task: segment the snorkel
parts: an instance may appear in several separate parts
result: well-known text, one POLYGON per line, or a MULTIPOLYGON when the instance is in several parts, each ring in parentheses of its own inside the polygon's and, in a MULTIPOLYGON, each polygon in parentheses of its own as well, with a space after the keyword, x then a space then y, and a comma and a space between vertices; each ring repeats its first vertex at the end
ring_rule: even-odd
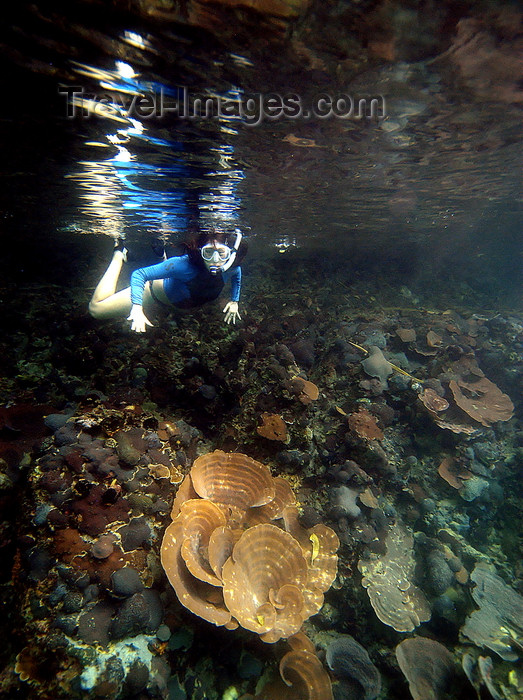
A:
POLYGON ((235 233, 236 239, 233 246, 231 250, 232 251, 230 256, 226 263, 221 267, 221 270, 224 271, 228 270, 233 264, 236 258, 237 252, 239 248, 242 239, 242 235, 239 229, 235 229, 235 233))

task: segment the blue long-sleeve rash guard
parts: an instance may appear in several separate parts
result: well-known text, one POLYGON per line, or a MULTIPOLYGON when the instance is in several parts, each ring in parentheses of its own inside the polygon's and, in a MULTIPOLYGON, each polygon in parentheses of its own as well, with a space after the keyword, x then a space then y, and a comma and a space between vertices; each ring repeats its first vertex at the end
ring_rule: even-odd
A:
POLYGON ((131 274, 131 303, 142 305, 144 287, 147 281, 162 279, 164 292, 173 305, 181 307, 197 306, 217 298, 223 289, 225 282, 231 281, 231 300, 238 302, 240 297, 241 285, 241 269, 239 265, 224 272, 219 272, 215 275, 194 265, 187 254, 170 258, 156 265, 138 269, 131 274))

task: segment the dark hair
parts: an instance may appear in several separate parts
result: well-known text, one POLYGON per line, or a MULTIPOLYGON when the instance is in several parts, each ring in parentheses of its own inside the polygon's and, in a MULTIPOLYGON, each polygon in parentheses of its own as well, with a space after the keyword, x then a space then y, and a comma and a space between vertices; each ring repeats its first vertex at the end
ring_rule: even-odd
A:
MULTIPOLYGON (((184 242, 184 246, 191 262, 197 266, 205 268, 205 264, 201 255, 201 248, 210 243, 219 243, 228 246, 232 248, 234 244, 234 234, 224 233, 213 228, 206 232, 198 233, 191 236, 184 242)), ((236 253, 236 257, 232 267, 239 265, 247 253, 248 246, 242 238, 239 248, 236 253)))

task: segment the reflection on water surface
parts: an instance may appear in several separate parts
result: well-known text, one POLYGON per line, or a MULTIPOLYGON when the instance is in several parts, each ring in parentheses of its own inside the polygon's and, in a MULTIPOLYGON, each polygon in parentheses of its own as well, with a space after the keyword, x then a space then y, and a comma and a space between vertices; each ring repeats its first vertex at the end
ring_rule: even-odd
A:
MULTIPOLYGON (((40 39, 25 63, 38 69, 45 56, 62 93, 55 96, 55 108, 67 131, 69 157, 61 161, 66 173, 50 169, 45 175, 70 203, 66 212, 55 212, 61 230, 144 237, 156 230, 182 232, 190 225, 244 226, 251 234, 255 249, 268 245, 282 251, 294 246, 325 250, 335 255, 341 245, 347 252, 376 246, 376 256, 402 238, 426 253, 461 254, 464 246, 478 253, 501 235, 511 252, 520 183, 520 112, 515 106, 464 90, 444 54, 423 61, 386 63, 332 79, 327 56, 319 62, 286 52, 268 57, 224 49, 204 34, 153 27, 109 25, 102 28, 101 18, 94 13, 89 23, 67 23, 64 17, 41 10, 17 18, 29 24, 21 33, 40 39), (262 99, 272 94, 296 94, 304 105, 312 105, 319 94, 382 97, 385 105, 385 118, 282 118, 250 126, 236 114, 207 118, 178 118, 186 94, 199 97, 241 103, 255 94, 262 99), (76 116, 66 123, 63 118, 69 108, 76 116), (157 110, 152 117, 148 105, 157 110)), ((20 27, 7 36, 7 41, 20 41, 20 27)), ((453 56, 460 56, 461 45, 457 41, 453 56)))

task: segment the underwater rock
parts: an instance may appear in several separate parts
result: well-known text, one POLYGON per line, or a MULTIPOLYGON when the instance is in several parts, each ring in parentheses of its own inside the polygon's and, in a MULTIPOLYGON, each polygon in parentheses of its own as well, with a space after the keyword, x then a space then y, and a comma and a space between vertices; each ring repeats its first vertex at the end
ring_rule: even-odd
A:
POLYGON ((310 456, 306 453, 296 449, 292 450, 283 450, 277 453, 276 458, 279 464, 284 467, 294 469, 292 470, 299 471, 305 469, 310 463, 310 456))
POLYGON ((72 482, 72 477, 68 474, 63 474, 57 470, 49 470, 44 473, 41 478, 39 484, 41 488, 50 494, 55 494, 60 491, 65 490, 72 482))
POLYGON ((383 430, 378 427, 375 417, 371 415, 367 409, 361 406, 358 411, 349 415, 348 420, 349 429, 355 433, 359 437, 366 440, 382 440, 384 436, 383 430))
POLYGON ((388 384, 385 382, 384 384, 379 378, 374 378, 370 379, 365 379, 358 382, 359 387, 369 394, 370 396, 375 397, 382 395, 384 391, 388 388, 388 384))
POLYGON ((381 445, 377 441, 373 441, 369 445, 366 455, 369 466, 386 475, 393 475, 397 473, 397 468, 395 464, 389 461, 387 455, 381 445))
POLYGON ((194 441, 202 437, 199 430, 190 425, 185 420, 179 420, 165 425, 169 426, 167 431, 170 436, 170 441, 173 446, 181 446, 188 449, 194 441))
POLYGON ((54 432, 54 439, 57 446, 63 446, 71 444, 77 442, 78 430, 72 423, 67 423, 63 426, 54 432))
POLYGON ((459 490, 460 497, 469 502, 473 501, 487 493, 490 485, 488 481, 475 475, 470 478, 463 481, 463 485, 459 490))
POLYGON ((100 483, 93 487, 85 498, 77 500, 73 503, 71 509, 77 517, 78 525, 78 529, 82 532, 94 537, 101 534, 105 530, 106 526, 115 522, 129 521, 130 507, 123 497, 118 497, 115 503, 111 504, 105 503, 103 497, 106 490, 100 483))
POLYGON ((281 363, 285 365, 292 365, 296 364, 296 360, 293 354, 289 348, 285 344, 281 343, 276 343, 275 348, 275 352, 276 356, 281 363))
POLYGON ((314 527, 322 522, 322 517, 320 513, 311 506, 304 504, 302 507, 302 511, 300 517, 300 522, 303 527, 307 529, 314 527))
POLYGON ((24 557, 28 566, 29 578, 33 581, 43 581, 48 575, 53 563, 52 557, 46 549, 39 547, 34 547, 24 557))
POLYGON ((131 519, 128 525, 124 525, 118 529, 118 533, 121 539, 122 548, 126 552, 134 550, 149 544, 152 532, 150 527, 145 517, 137 517, 131 519))
POLYGON ((387 346, 387 338, 385 334, 382 329, 376 328, 368 328, 362 331, 364 337, 363 344, 367 346, 380 348, 380 350, 384 350, 387 346))
POLYGON ((109 642, 109 629, 111 625, 111 620, 115 610, 113 606, 106 602, 101 601, 81 615, 78 621, 78 637, 84 642, 88 644, 93 644, 97 643, 106 646, 109 642))
POLYGON ((144 585, 137 571, 131 567, 125 566, 112 573, 111 577, 112 589, 115 595, 118 596, 128 597, 144 589, 144 585))
POLYGON ((145 690, 148 684, 150 675, 147 666, 139 660, 135 660, 131 665, 124 679, 122 687, 122 697, 131 697, 145 690))
POLYGON ((147 633, 152 633, 156 632, 162 622, 163 610, 159 594, 153 590, 148 589, 135 593, 124 601, 110 625, 109 634, 112 639, 121 639, 147 633))
POLYGON ((438 596, 444 593, 454 582, 454 576, 442 552, 434 549, 427 557, 426 561, 425 578, 425 588, 433 595, 438 596))
POLYGON ((58 615, 54 620, 53 627, 62 631, 69 636, 73 636, 76 634, 78 626, 78 615, 58 615))
POLYGON ((341 635, 328 644, 326 651, 326 662, 336 678, 341 679, 345 678, 355 680, 363 693, 364 700, 373 700, 379 695, 381 687, 381 677, 378 670, 371 660, 365 648, 361 645, 350 635, 341 635))
POLYGON ((148 372, 146 368, 142 367, 135 367, 132 372, 132 386, 139 389, 144 388, 148 377, 148 372))
POLYGON ((331 516, 337 518, 344 516, 354 519, 358 518, 361 513, 361 509, 356 502, 360 493, 346 486, 340 486, 331 490, 331 494, 330 498, 331 502, 331 516))
POLYGON ((141 431, 134 429, 126 431, 117 431, 114 436, 117 442, 117 451, 119 459, 128 467, 137 466, 141 459, 143 451, 145 451, 145 445, 143 440, 141 431))
POLYGON ((291 344, 290 349, 295 359, 298 364, 309 369, 313 366, 316 358, 315 352, 314 341, 310 339, 301 339, 291 344))
POLYGON ((157 432, 151 431, 144 434, 144 442, 146 447, 148 451, 155 449, 159 449, 163 446, 159 436, 157 432))
POLYGON ((62 600, 62 611, 66 614, 76 613, 80 612, 83 606, 84 598, 83 594, 77 591, 73 591, 67 593, 62 600))
POLYGON ((91 546, 90 551, 93 557, 97 559, 104 559, 108 557, 113 553, 114 549, 115 536, 110 534, 108 535, 103 535, 95 542, 91 546))
POLYGON ((56 414, 50 414, 44 417, 44 424, 54 432, 63 427, 71 417, 72 417, 73 413, 66 413, 62 414, 58 413, 56 414))
POLYGON ((198 394, 207 401, 214 401, 217 397, 218 393, 215 387, 211 385, 207 384, 202 384, 198 389, 198 394))
MULTIPOLYGON (((95 654, 89 657, 81 649, 76 651, 76 655, 84 667, 83 672, 75 679, 76 683, 71 688, 74 692, 74 697, 96 697, 124 698, 133 697, 136 690, 139 694, 148 685, 156 686, 153 671, 153 655, 148 647, 152 638, 141 635, 119 642, 111 642, 103 649, 98 648, 95 654)), ((157 687, 150 687, 154 697, 159 697, 157 687)))

